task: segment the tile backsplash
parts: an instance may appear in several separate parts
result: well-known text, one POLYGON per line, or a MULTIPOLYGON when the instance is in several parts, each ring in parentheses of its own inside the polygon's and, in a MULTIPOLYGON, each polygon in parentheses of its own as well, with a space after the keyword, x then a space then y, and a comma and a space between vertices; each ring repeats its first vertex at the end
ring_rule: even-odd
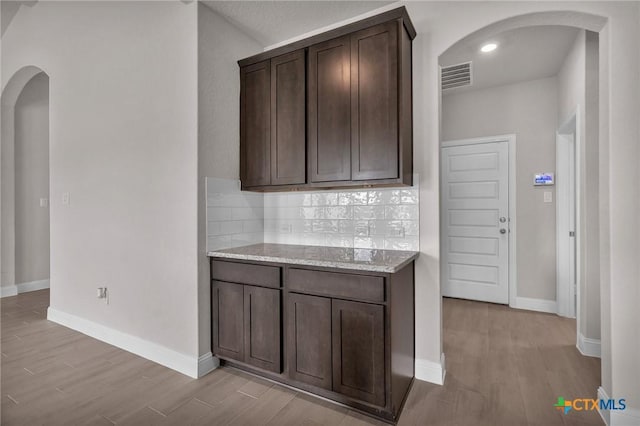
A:
POLYGON ((263 242, 264 234, 264 206, 263 195, 259 193, 245 192, 240 191, 240 180, 206 178, 207 208, 207 251, 212 250, 243 246, 263 242))
POLYGON ((264 194, 264 242, 269 243, 296 244, 367 248, 379 248, 399 250, 419 250, 419 194, 417 186, 406 188, 387 188, 381 189, 308 192, 270 193, 264 194))
MULTIPOLYGON (((417 183, 414 187, 327 191, 266 193, 241 192, 239 180, 207 178, 207 250, 214 250, 264 242, 273 243, 365 248, 375 248, 419 251, 419 194, 417 183)), ((414 175, 414 183, 419 180, 414 175)))

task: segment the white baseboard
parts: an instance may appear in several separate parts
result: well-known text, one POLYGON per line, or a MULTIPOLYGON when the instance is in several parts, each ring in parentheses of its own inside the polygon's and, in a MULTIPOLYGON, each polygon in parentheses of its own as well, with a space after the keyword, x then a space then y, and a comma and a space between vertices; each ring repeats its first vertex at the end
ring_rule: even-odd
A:
POLYGON ((22 283, 17 284, 16 286, 18 289, 18 294, 22 293, 50 288, 50 282, 49 278, 44 280, 40 280, 22 283))
POLYGON ((528 310, 541 312, 552 313, 557 314, 557 302, 552 300, 540 299, 521 297, 516 297, 514 305, 510 305, 512 308, 528 310))
POLYGON ((583 337, 582 333, 578 333, 578 340, 576 346, 581 354, 587 356, 601 358, 601 341, 598 339, 594 339, 583 337))
MULTIPOLYGON (((608 426, 610 425, 610 411, 608 410, 600 410, 600 408, 598 405, 598 412, 605 423, 608 426)), ((597 396, 599 400, 607 400, 609 399, 608 395, 604 389, 600 386, 597 391, 597 396)))
POLYGON ((16 285, 9 285, 7 286, 1 286, 0 289, 0 298, 9 297, 14 296, 18 294, 18 289, 16 285))
POLYGON ((610 422, 609 426, 640 426, 640 409, 629 408, 628 405, 625 410, 611 412, 610 422))
POLYGON ((18 294, 50 288, 50 282, 49 278, 44 280, 40 280, 22 283, 14 285, 0 287, 0 298, 14 296, 18 294))
MULTIPOLYGON (((626 410, 617 410, 613 411, 609 410, 601 410, 598 406, 598 412, 607 426, 640 426, 640 409, 630 408, 627 404, 626 410)), ((598 389, 598 400, 609 400, 610 398, 605 390, 601 386, 598 389)))
MULTIPOLYGON (((200 358, 183 354, 158 344, 143 339, 105 326, 49 307, 46 319, 72 329, 157 363, 193 378, 198 378, 200 371, 200 358)), ((208 359, 207 354, 202 357, 202 372, 216 362, 212 359, 208 359)))
POLYGON ((440 385, 444 384, 446 374, 445 363, 445 356, 443 352, 440 363, 422 359, 415 359, 415 377, 416 379, 440 385))
POLYGON ((219 367, 220 363, 219 358, 213 356, 211 352, 201 355, 198 359, 198 378, 202 377, 206 375, 215 369, 219 367))

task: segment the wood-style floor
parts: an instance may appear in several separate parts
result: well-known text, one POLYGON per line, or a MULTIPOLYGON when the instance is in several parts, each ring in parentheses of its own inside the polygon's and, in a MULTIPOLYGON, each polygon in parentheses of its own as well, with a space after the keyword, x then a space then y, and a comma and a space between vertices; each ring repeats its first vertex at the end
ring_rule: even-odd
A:
MULTIPOLYGON (((44 290, 1 299, 1 425, 227 425, 360 425, 381 423, 347 409, 253 377, 230 368, 221 368, 198 380, 191 379, 159 365, 45 320, 50 292, 44 290)), ((557 398, 594 397, 600 380, 600 360, 581 356, 575 348, 575 321, 551 315, 515 310, 502 306, 447 298, 444 302, 444 339, 447 369, 446 385, 441 386, 415 381, 400 420, 399 425, 603 425, 597 412, 570 412, 566 416, 552 407, 557 398)))

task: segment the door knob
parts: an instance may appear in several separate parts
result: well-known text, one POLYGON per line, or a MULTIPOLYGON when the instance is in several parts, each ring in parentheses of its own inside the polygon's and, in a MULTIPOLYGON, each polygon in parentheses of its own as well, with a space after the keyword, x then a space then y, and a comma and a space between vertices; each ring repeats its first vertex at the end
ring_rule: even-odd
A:
POLYGON ((505 223, 506 221, 506 217, 500 217, 499 219, 500 223, 505 223))
POLYGON ((505 234, 507 232, 506 229, 502 228, 501 227, 500 232, 501 234, 505 234))

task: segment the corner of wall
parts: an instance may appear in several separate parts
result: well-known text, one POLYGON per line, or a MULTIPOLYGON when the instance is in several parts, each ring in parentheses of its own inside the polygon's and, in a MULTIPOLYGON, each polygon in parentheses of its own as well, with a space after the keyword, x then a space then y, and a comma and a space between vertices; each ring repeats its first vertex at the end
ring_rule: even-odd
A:
POLYGON ((445 364, 445 354, 442 352, 440 362, 434 362, 429 360, 416 358, 415 363, 415 377, 416 379, 439 385, 444 385, 446 373, 445 364))

